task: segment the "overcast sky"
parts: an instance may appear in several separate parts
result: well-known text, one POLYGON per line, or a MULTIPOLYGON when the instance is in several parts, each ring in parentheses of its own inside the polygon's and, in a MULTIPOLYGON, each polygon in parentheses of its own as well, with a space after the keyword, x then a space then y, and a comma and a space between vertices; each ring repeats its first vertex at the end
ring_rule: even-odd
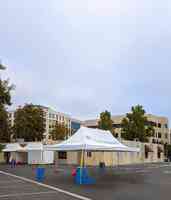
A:
POLYGON ((114 114, 122 114, 128 112, 131 106, 137 104, 142 104, 148 113, 163 115, 171 118, 171 33, 171 0, 145 0, 141 1, 133 0, 52 0, 45 1, 41 0, 7 0, 1 1, 0 10, 0 58, 4 64, 8 66, 8 68, 2 77, 9 77, 11 82, 15 84, 16 88, 13 94, 13 108, 24 103, 30 103, 46 105, 81 119, 87 119, 96 117, 102 111, 107 109, 114 114))

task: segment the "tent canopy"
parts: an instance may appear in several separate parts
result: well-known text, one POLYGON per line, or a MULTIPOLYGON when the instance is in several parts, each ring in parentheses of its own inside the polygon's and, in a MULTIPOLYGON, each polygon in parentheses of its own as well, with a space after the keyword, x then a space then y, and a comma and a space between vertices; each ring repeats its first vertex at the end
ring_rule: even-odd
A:
POLYGON ((34 150, 34 151, 38 150, 39 151, 43 151, 43 144, 40 142, 32 142, 28 143, 26 148, 28 152, 29 151, 34 150))
POLYGON ((43 147, 47 150, 60 151, 78 151, 82 150, 93 151, 108 151, 127 152, 138 152, 140 151, 139 148, 131 147, 129 147, 121 143, 114 137, 113 136, 110 131, 106 131, 98 129, 94 129, 85 127, 81 127, 76 133, 66 140, 60 143, 61 144, 47 145, 43 147))
POLYGON ((24 144, 16 143, 11 143, 7 144, 5 148, 4 147, 3 152, 27 152, 33 150, 37 150, 42 151, 43 149, 43 144, 39 142, 32 142, 28 143, 22 143, 24 144))
POLYGON ((22 148, 19 143, 10 143, 8 144, 7 144, 3 150, 3 152, 13 152, 25 150, 25 148, 22 148))

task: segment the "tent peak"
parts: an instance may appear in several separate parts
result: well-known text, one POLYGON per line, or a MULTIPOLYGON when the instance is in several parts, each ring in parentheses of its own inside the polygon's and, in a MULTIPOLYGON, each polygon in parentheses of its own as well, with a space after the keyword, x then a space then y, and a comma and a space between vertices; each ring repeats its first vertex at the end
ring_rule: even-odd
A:
POLYGON ((53 150, 60 151, 64 150, 69 151, 77 151, 85 149, 85 150, 96 151, 113 151, 132 152, 138 152, 140 151, 136 148, 132 148, 125 145, 121 143, 114 137, 110 131, 105 131, 105 130, 89 128, 85 127, 81 127, 77 132, 66 140, 58 144, 52 145, 48 145, 47 148, 49 150, 53 150))

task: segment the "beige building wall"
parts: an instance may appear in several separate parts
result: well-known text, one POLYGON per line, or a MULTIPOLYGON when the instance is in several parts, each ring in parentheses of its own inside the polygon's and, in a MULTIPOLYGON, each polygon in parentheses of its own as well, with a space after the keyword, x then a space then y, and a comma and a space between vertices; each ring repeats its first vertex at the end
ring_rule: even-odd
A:
MULTIPOLYGON (((165 117, 158 116, 150 114, 146 114, 147 119, 150 124, 152 124, 155 131, 155 133, 154 137, 149 138, 151 143, 157 143, 166 144, 164 143, 170 144, 171 140, 170 136, 169 123, 168 119, 165 117)), ((113 126, 115 130, 115 132, 119 139, 120 137, 121 139, 121 123, 124 117, 126 117, 126 115, 115 115, 117 116, 112 116, 113 126)), ((93 128, 97 128, 98 126, 98 119, 94 119, 92 120, 87 120, 83 122, 83 125, 87 127, 93 128)))

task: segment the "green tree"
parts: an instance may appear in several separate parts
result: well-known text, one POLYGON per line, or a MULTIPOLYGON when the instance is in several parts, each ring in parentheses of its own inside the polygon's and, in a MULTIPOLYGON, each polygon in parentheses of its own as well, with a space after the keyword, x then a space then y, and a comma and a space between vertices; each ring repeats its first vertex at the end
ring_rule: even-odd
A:
POLYGON ((12 105, 11 104, 11 93, 10 95, 11 90, 15 87, 13 85, 9 85, 9 80, 1 80, 0 78, 0 105, 4 107, 12 105))
POLYGON ((67 136, 68 138, 69 132, 69 131, 68 127, 63 124, 64 123, 59 123, 57 122, 54 128, 50 133, 50 135, 53 141, 54 140, 64 140, 67 136))
POLYGON ((100 114, 100 119, 98 123, 98 125, 99 129, 108 130, 110 130, 112 133, 112 127, 113 121, 111 119, 111 113, 107 111, 103 112, 100 114))
POLYGON ((6 143, 4 142, 10 142, 11 140, 12 131, 9 123, 8 114, 5 108, 1 105, 0 106, 0 142, 6 143))
POLYGON ((127 113, 125 118, 122 121, 122 128, 121 135, 124 139, 131 140, 137 139, 142 142, 144 142, 148 141, 148 137, 150 137, 154 134, 154 130, 152 126, 148 126, 148 123, 147 118, 145 115, 145 111, 141 105, 137 105, 137 106, 131 108, 132 113, 127 113))
MULTIPOLYGON (((10 106, 11 104, 11 95, 10 93, 14 86, 9 84, 9 80, 2 80, 0 77, 0 142, 10 142, 11 134, 11 129, 9 123, 7 110, 7 106, 10 106)), ((4 70, 5 68, 0 62, 0 70, 4 70)))
POLYGON ((5 145, 1 144, 0 145, 0 154, 5 147, 5 145))
POLYGON ((45 123, 44 114, 42 109, 40 106, 36 106, 32 104, 26 104, 24 107, 20 108, 17 109, 15 113, 14 125, 13 130, 14 134, 14 138, 22 138, 26 141, 41 141, 43 138, 43 134, 45 131, 45 123))
POLYGON ((6 69, 6 68, 0 61, 0 70, 2 70, 6 69))
POLYGON ((153 137, 155 133, 155 130, 153 126, 151 125, 147 125, 146 128, 146 137, 153 137))

